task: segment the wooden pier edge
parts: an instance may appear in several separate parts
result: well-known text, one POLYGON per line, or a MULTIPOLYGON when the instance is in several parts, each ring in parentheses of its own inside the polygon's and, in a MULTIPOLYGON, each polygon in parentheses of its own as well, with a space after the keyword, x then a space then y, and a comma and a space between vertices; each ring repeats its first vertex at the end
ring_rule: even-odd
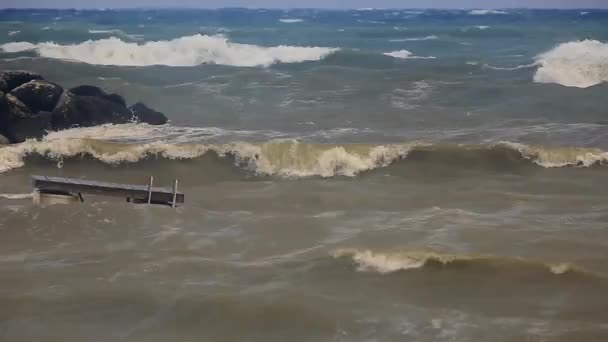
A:
POLYGON ((53 194, 78 195, 81 200, 83 194, 89 194, 114 197, 122 197, 134 203, 141 203, 171 205, 173 208, 178 203, 184 203, 185 199, 185 195, 177 191, 177 181, 176 179, 173 188, 153 187, 153 177, 150 177, 150 182, 146 185, 123 184, 80 179, 32 175, 32 180, 34 191, 40 196, 47 194, 53 194))

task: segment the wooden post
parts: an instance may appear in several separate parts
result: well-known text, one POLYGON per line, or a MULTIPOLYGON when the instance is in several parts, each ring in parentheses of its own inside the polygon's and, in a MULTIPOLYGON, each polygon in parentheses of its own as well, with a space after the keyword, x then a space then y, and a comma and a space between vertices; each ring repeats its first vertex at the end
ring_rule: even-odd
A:
POLYGON ((173 189, 173 196, 172 207, 175 208, 176 206, 176 200, 178 188, 178 181, 179 180, 175 179, 173 189))
MULTIPOLYGON (((152 192, 153 181, 154 177, 152 176, 150 176, 148 190, 148 196, 147 203, 150 204, 151 204, 152 192)), ((175 199, 175 194, 174 197, 175 199)))

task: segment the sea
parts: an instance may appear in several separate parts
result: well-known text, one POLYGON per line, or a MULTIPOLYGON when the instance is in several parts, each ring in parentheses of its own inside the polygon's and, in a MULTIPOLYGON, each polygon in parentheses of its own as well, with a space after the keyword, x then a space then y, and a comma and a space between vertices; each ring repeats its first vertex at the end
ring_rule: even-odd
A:
POLYGON ((0 10, 0 70, 26 69, 68 88, 87 83, 124 96, 130 104, 139 101, 168 115, 170 123, 160 126, 130 123, 51 132, 44 139, 0 147, 0 341, 482 341, 608 341, 608 10, 423 10, 419 9, 287 10, 228 8, 215 10, 186 9, 0 10), (31 175, 70 177, 130 184, 146 184, 152 175, 156 185, 170 187, 177 178, 186 202, 176 208, 129 204, 122 199, 85 195, 82 204, 37 206, 31 201, 31 175))

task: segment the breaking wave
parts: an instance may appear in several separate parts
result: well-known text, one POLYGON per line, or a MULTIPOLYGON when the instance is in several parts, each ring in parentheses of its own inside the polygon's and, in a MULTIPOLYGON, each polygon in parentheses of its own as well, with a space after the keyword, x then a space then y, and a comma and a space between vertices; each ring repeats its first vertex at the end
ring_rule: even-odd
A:
POLYGON ((472 15, 503 15, 508 14, 508 13, 504 11, 485 9, 475 9, 477 10, 472 10, 467 14, 472 15))
POLYGON ((187 36, 167 41, 151 41, 140 44, 132 42, 127 42, 115 37, 97 40, 89 40, 78 44, 68 45, 62 45, 50 42, 34 44, 27 42, 19 42, 0 45, 0 49, 6 52, 13 52, 34 51, 42 57, 71 60, 99 65, 138 66, 165 65, 170 66, 194 66, 202 64, 214 64, 249 67, 258 66, 267 66, 277 63, 296 63, 308 61, 318 61, 338 50, 337 48, 287 46, 265 47, 248 44, 233 43, 223 36, 197 35, 187 36))
POLYGON ((428 35, 430 36, 420 37, 405 38, 397 39, 391 39, 390 42, 397 42, 416 41, 421 41, 434 40, 438 39, 438 36, 434 35, 428 35))
POLYGON ((584 88, 590 87, 604 82, 608 82, 608 44, 595 40, 584 40, 564 43, 559 45, 553 49, 536 57, 537 64, 540 66, 534 77, 534 82, 545 83, 556 83, 564 86, 584 88))
POLYGON ((90 157, 108 164, 133 163, 151 157, 173 160, 178 159, 193 159, 211 153, 232 159, 235 165, 261 176, 302 177, 318 176, 323 177, 345 176, 352 177, 364 172, 389 166, 402 160, 421 162, 469 166, 482 165, 493 165, 497 167, 506 167, 532 163, 545 168, 608 166, 608 152, 594 148, 532 146, 507 142, 483 145, 455 145, 412 142, 397 144, 330 144, 302 142, 294 139, 277 139, 264 142, 239 142, 217 143, 193 142, 183 138, 183 133, 172 137, 161 128, 142 128, 135 131, 131 124, 84 129, 74 129, 50 134, 42 140, 29 140, 20 144, 10 145, 0 148, 0 173, 24 166, 28 157, 37 155, 55 161, 76 157, 90 157))
POLYGON ((395 58, 400 59, 436 59, 436 57, 432 56, 426 56, 428 57, 420 56, 416 56, 411 52, 407 50, 398 50, 400 51, 396 51, 384 53, 384 55, 395 58))
POLYGON ((540 268, 555 275, 561 275, 571 273, 588 273, 578 268, 574 265, 570 263, 544 263, 515 258, 505 258, 494 256, 461 255, 443 254, 433 252, 421 251, 395 252, 375 251, 367 249, 340 249, 333 253, 334 258, 348 258, 356 264, 359 271, 366 272, 377 272, 383 274, 387 274, 402 271, 429 268, 454 268, 463 266, 480 267, 492 267, 498 269, 512 267, 518 267, 522 269, 526 267, 533 268, 540 268))
POLYGON ((295 18, 283 18, 278 20, 282 23, 299 23, 304 21, 303 19, 295 18))

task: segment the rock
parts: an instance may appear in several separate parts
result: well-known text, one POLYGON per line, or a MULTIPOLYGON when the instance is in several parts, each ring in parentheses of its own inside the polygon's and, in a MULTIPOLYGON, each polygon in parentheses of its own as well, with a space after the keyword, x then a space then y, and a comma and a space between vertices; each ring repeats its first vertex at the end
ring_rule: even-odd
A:
POLYGON ((129 108, 129 109, 133 115, 135 120, 139 122, 147 123, 153 125, 159 125, 166 124, 168 120, 166 116, 162 113, 149 108, 144 104, 139 102, 129 108))
POLYGON ((3 93, 7 92, 8 86, 7 82, 2 78, 0 76, 0 92, 4 92, 3 93))
POLYGON ((10 143, 9 139, 2 135, 0 135, 0 146, 2 145, 6 145, 10 144, 10 143))
POLYGON ((43 76, 29 71, 16 70, 12 71, 5 71, 0 74, 0 78, 2 78, 3 82, 0 82, 0 88, 5 84, 4 90, 0 89, 1 90, 6 93, 24 84, 33 80, 43 80, 43 76))
POLYGON ((71 93, 77 96, 90 96, 103 98, 109 101, 114 102, 126 108, 126 102, 123 97, 117 94, 108 94, 98 87, 89 85, 83 85, 68 89, 71 93))
POLYGON ((12 90, 10 94, 14 96, 27 106, 32 112, 48 111, 49 112, 53 110, 57 103, 63 92, 63 88, 58 85, 42 80, 33 80, 12 90))
POLYGON ((133 116, 131 112, 123 105, 105 96, 83 96, 75 95, 71 90, 63 93, 53 112, 52 124, 54 129, 58 130, 77 126, 82 127, 87 127, 105 124, 109 123, 118 124, 130 122, 133 116))
POLYGON ((34 114, 20 101, 15 97, 9 94, 7 95, 0 93, 0 126, 0 134, 4 135, 12 143, 22 142, 29 138, 41 138, 51 127, 51 113, 45 112, 34 114))
POLYGON ((11 138, 12 142, 16 143, 25 141, 26 139, 39 138, 43 137, 46 133, 52 129, 52 113, 43 111, 32 115, 32 116, 20 119, 15 121, 12 126, 12 136, 11 138))

